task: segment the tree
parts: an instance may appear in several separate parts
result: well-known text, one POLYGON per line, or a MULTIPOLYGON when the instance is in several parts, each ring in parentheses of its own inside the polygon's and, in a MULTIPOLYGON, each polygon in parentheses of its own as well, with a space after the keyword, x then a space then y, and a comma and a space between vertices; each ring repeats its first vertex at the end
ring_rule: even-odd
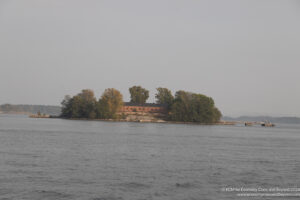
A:
POLYGON ((80 95, 77 95, 73 97, 70 102, 71 104, 70 103, 71 107, 71 114, 70 118, 83 118, 81 110, 82 110, 82 105, 81 107, 82 102, 80 97, 78 96, 80 95))
POLYGON ((113 88, 109 88, 105 90, 100 99, 97 106, 97 116, 98 118, 107 119, 113 119, 117 117, 117 113, 121 108, 123 105, 123 97, 121 93, 117 90, 113 88))
POLYGON ((190 116, 190 105, 192 97, 192 93, 180 90, 176 92, 174 102, 171 108, 170 119, 174 121, 182 121, 186 122, 191 121, 190 116))
POLYGON ((82 90, 82 92, 77 95, 77 96, 79 103, 79 108, 80 118, 95 118, 96 116, 95 110, 97 101, 94 95, 94 93, 93 91, 89 89, 84 89, 86 90, 82 90))
POLYGON ((176 121, 193 122, 208 123, 212 123, 216 122, 220 120, 221 114, 219 110, 214 106, 214 102, 212 98, 206 96, 201 94, 197 94, 183 91, 178 91, 177 93, 176 91, 174 103, 171 108, 170 119, 176 121))
POLYGON ((129 87, 129 91, 131 96, 131 102, 133 103, 144 104, 149 97, 149 91, 144 88, 143 88, 140 86, 134 86, 130 88, 129 87))
POLYGON ((173 103, 174 99, 174 98, 170 90, 166 88, 164 88, 158 87, 160 88, 156 88, 157 92, 155 95, 157 105, 158 104, 165 104, 167 106, 168 110, 170 109, 173 103))
POLYGON ((219 122, 222 116, 222 114, 218 108, 214 107, 213 112, 213 121, 214 123, 219 122))
POLYGON ((96 107, 96 98, 94 97, 94 93, 92 90, 87 89, 83 90, 82 91, 82 92, 71 98, 70 96, 66 96, 64 100, 62 102, 62 112, 61 116, 67 118, 87 118, 92 119, 96 117, 96 111, 95 113, 96 107))
POLYGON ((62 107, 61 110, 61 114, 60 116, 64 118, 71 118, 72 113, 71 106, 71 102, 72 98, 68 95, 66 95, 61 103, 62 107))

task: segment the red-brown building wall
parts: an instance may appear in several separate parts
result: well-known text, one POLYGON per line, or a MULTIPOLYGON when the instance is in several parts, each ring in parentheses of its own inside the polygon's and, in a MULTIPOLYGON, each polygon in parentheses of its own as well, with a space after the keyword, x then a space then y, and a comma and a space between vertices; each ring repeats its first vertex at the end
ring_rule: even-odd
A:
POLYGON ((120 111, 123 112, 140 112, 157 113, 164 113, 166 112, 166 108, 164 107, 159 107, 143 106, 123 106, 120 111))

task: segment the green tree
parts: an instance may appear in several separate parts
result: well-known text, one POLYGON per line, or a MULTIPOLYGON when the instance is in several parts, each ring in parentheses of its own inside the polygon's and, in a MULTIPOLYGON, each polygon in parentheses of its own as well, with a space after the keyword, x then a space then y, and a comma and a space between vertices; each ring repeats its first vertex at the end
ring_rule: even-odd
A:
POLYGON ((209 123, 213 123, 219 121, 221 116, 221 112, 214 106, 214 102, 212 98, 206 96, 201 94, 197 94, 183 91, 178 91, 177 93, 176 91, 174 103, 171 108, 170 119, 176 121, 192 122, 209 123))
POLYGON ((94 93, 92 90, 87 89, 83 90, 82 91, 82 92, 71 98, 70 96, 66 96, 62 102, 62 106, 61 117, 68 118, 87 118, 92 119, 96 117, 96 98, 94 97, 94 93))
POLYGON ((174 98, 170 90, 166 88, 164 88, 158 87, 160 88, 156 88, 157 92, 155 95, 157 105, 158 104, 164 104, 166 105, 168 110, 170 110, 171 107, 174 101, 174 98))
POLYGON ((70 107, 71 105, 71 114, 70 118, 83 118, 81 110, 83 109, 81 109, 82 105, 81 107, 82 102, 80 97, 77 95, 73 97, 72 96, 70 107))
POLYGON ((71 96, 67 95, 66 95, 61 103, 62 107, 61 110, 61 114, 60 116, 64 118, 71 118, 72 114, 71 106, 72 102, 71 102, 72 100, 71 96))
POLYGON ((105 90, 100 99, 97 106, 97 114, 98 118, 107 119, 113 119, 117 117, 117 112, 120 111, 120 110, 123 105, 123 97, 121 93, 117 90, 113 88, 109 88, 105 90))
POLYGON ((219 122, 222 116, 222 114, 218 108, 214 107, 213 112, 213 121, 214 123, 219 122))
POLYGON ((93 91, 89 89, 84 89, 86 90, 82 90, 82 92, 77 95, 80 103, 79 108, 80 118, 94 118, 96 117, 96 113, 95 111, 96 107, 96 103, 97 101, 94 95, 94 93, 93 91))
POLYGON ((134 86, 130 88, 129 87, 129 91, 131 96, 131 102, 134 103, 144 104, 149 97, 149 91, 144 88, 143 88, 140 86, 134 86))
POLYGON ((190 116, 190 105, 192 97, 192 93, 180 90, 176 92, 174 102, 171 108, 171 112, 170 116, 169 116, 171 120, 176 121, 181 121, 186 122, 191 121, 190 116))

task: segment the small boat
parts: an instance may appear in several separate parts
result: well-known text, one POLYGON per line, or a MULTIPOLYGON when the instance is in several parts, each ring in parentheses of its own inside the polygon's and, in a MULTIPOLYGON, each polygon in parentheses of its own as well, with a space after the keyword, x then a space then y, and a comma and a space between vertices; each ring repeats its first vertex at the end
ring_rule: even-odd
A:
POLYGON ((245 126, 252 126, 254 124, 251 122, 245 122, 245 126))
POLYGON ((268 122, 263 122, 262 121, 261 126, 266 127, 274 127, 275 125, 275 124, 268 122))

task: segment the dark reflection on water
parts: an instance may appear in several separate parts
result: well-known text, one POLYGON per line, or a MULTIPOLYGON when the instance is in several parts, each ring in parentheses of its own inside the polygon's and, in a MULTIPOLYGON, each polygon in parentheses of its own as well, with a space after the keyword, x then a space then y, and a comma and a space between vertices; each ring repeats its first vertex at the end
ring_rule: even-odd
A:
MULTIPOLYGON (((242 199, 235 196, 235 193, 221 192, 222 187, 279 187, 284 188, 300 186, 300 130, 298 125, 279 125, 274 128, 227 126, 208 126, 168 124, 117 123, 93 121, 75 121, 55 119, 32 119, 25 116, 7 115, 0 115, 0 199, 77 199, 106 200, 128 199, 132 200, 141 199, 242 199)), ((252 197, 250 199, 263 199, 252 197)))

